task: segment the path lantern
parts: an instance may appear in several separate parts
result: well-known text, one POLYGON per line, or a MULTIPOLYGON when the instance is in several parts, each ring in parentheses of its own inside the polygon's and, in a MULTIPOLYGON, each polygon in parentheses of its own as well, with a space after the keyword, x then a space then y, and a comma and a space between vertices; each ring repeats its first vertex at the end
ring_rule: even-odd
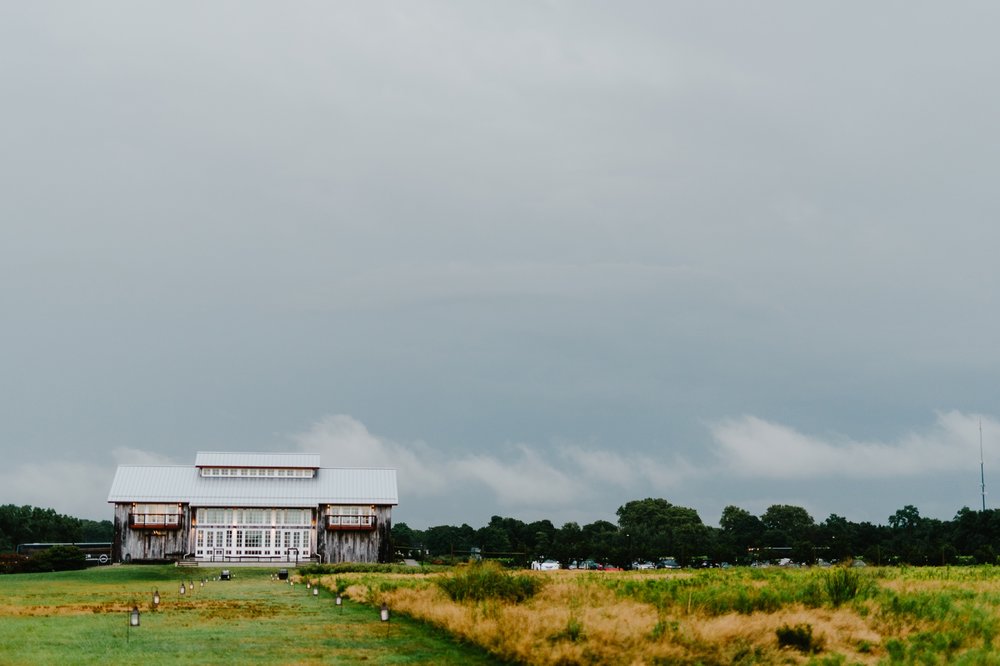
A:
POLYGON ((312 588, 312 592, 313 596, 318 596, 319 592, 319 590, 318 586, 312 588))
POLYGON ((132 610, 127 614, 126 637, 127 644, 130 640, 130 631, 132 627, 138 627, 140 624, 140 613, 136 604, 134 605, 132 610))
POLYGON ((160 602, 160 596, 157 589, 155 590, 152 597, 153 610, 157 610, 160 602))
POLYGON ((341 614, 343 611, 343 600, 340 594, 338 593, 335 599, 335 604, 340 608, 341 614))
POLYGON ((179 588, 179 594, 181 595, 185 595, 186 591, 186 589, 185 585, 182 581, 179 588))

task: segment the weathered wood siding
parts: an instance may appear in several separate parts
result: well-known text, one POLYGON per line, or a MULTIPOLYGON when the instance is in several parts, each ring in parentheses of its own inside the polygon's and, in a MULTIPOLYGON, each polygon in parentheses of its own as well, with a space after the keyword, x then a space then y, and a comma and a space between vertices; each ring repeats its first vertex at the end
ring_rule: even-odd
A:
POLYGON ((182 513, 180 529, 132 529, 129 525, 129 514, 131 510, 131 503, 120 503, 115 505, 113 552, 113 560, 119 562, 179 560, 190 551, 191 516, 189 506, 185 505, 182 513))
MULTIPOLYGON (((323 521, 319 521, 317 540, 317 553, 323 563, 354 562, 370 563, 391 561, 391 506, 380 506, 375 508, 376 518, 376 526, 374 530, 327 530, 323 521)), ((321 517, 325 512, 321 510, 321 517)))

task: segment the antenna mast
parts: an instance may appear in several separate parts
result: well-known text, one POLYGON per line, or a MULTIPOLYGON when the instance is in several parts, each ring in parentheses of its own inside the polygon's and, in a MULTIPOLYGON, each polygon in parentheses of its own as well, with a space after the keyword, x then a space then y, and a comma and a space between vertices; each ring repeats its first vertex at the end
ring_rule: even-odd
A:
POLYGON ((981 458, 981 483, 982 505, 982 510, 986 512, 985 489, 984 464, 983 459, 983 447, 982 428, 981 417, 979 420, 980 448, 981 458))

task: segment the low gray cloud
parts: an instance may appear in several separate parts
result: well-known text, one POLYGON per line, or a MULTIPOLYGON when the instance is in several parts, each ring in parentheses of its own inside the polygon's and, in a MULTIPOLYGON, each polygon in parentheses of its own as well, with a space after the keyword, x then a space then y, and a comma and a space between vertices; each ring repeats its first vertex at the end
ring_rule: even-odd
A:
POLYGON ((934 425, 922 432, 910 432, 894 442, 856 441, 841 435, 820 436, 804 434, 791 427, 752 416, 723 420, 709 426, 715 442, 715 454, 723 470, 735 476, 763 479, 857 478, 886 479, 957 471, 974 467, 979 454, 979 424, 982 423, 983 436, 995 442, 1000 436, 1000 423, 987 417, 951 411, 938 414, 934 425))
POLYGON ((423 497, 449 495, 489 497, 496 509, 519 510, 526 506, 570 507, 592 495, 604 493, 609 486, 625 489, 658 487, 661 492, 675 489, 686 474, 693 471, 689 465, 670 465, 669 461, 655 461, 651 457, 564 443, 556 446, 530 446, 526 444, 492 444, 490 453, 462 453, 448 452, 421 441, 397 442, 372 434, 366 426, 350 415, 325 416, 306 431, 291 437, 299 451, 320 453, 325 466, 368 466, 389 467, 397 470, 401 497, 418 504, 423 497))

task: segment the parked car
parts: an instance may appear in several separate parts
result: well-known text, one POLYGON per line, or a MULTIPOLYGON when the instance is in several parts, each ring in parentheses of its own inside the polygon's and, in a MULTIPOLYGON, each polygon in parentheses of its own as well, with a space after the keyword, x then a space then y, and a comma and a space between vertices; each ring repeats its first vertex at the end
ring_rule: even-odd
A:
POLYGON ((647 570, 655 568, 655 564, 651 562, 647 561, 637 561, 632 564, 631 568, 635 570, 647 570))
POLYGON ((673 558, 664 558, 660 560, 655 565, 657 569, 681 569, 680 564, 673 558))
POLYGON ((557 570, 561 568, 560 562, 548 559, 540 563, 539 570, 557 570))

